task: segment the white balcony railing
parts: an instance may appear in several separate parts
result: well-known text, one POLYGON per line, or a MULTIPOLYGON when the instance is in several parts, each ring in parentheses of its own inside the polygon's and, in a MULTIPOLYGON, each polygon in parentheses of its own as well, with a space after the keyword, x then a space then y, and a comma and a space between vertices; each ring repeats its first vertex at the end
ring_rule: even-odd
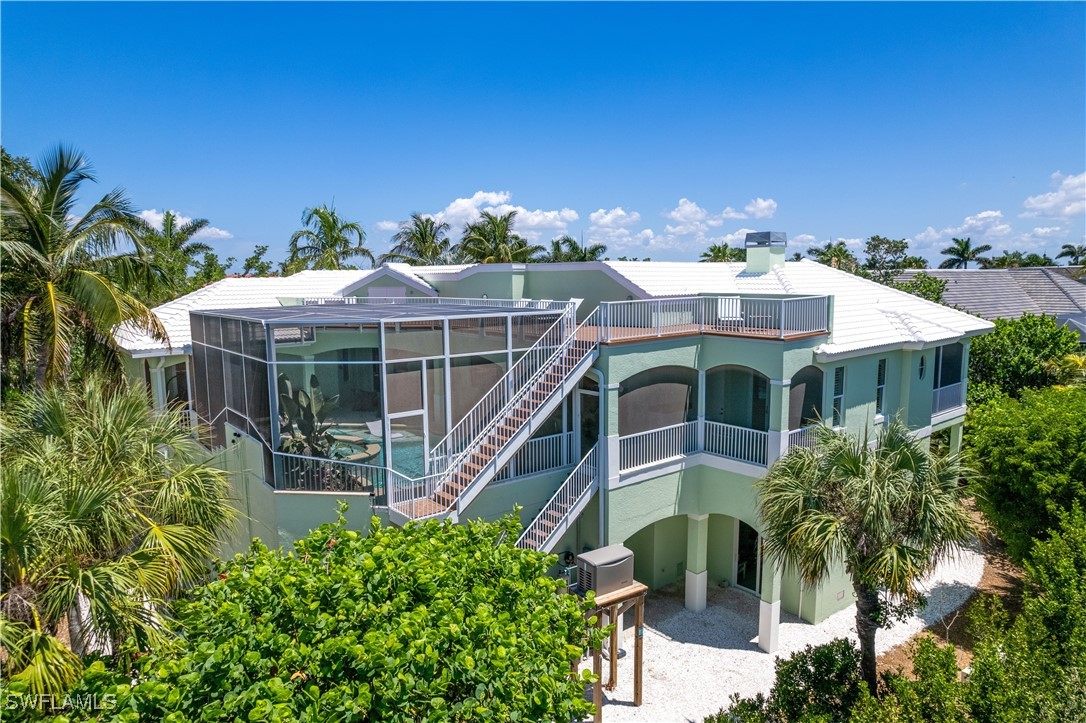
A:
POLYGON ((273 452, 276 489, 287 491, 318 491, 374 494, 375 498, 383 497, 388 469, 381 467, 340 460, 310 457, 281 452, 273 452))
POLYGON ((958 407, 964 404, 963 395, 963 383, 959 383, 948 385, 933 389, 932 413, 937 414, 944 411, 958 407))
POLYGON ((705 420, 704 451, 708 453, 757 465, 766 466, 768 457, 768 432, 721 423, 705 420))
POLYGON ((677 459, 697 451, 697 420, 625 436, 619 438, 619 472, 624 472, 668 460, 677 459))
POLYGON ((829 322, 829 297, 759 298, 734 296, 668 298, 600 303, 601 341, 607 343, 680 335, 712 333, 780 339, 827 331, 829 322))
POLYGON ((815 424, 796 430, 790 431, 788 437, 788 448, 801 447, 810 448, 814 447, 816 435, 815 432, 821 425, 815 424))
POLYGON ((495 476, 495 480, 503 480, 551 471, 574 464, 574 432, 567 432, 530 439, 514 456, 511 462, 495 476))

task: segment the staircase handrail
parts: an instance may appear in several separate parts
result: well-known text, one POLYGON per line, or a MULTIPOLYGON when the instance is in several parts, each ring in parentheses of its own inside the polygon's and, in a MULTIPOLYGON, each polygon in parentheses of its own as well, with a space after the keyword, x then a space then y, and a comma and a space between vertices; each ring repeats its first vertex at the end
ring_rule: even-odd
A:
MULTIPOLYGON (((533 359, 538 360, 540 351, 547 346, 553 344, 559 346, 566 341, 571 321, 577 321, 570 318, 577 311, 577 305, 572 302, 567 302, 567 307, 554 323, 528 349, 479 400, 430 450, 430 461, 434 462, 444 458, 450 462, 446 469, 452 467, 452 457, 469 448, 480 432, 472 431, 463 448, 456 449, 453 442, 458 439, 463 440, 466 435, 464 430, 473 426, 478 426, 483 430, 488 429, 493 420, 484 415, 484 409, 497 407, 494 412, 495 417, 505 406, 505 402, 497 402, 495 398, 510 393, 511 382, 526 371, 533 359), (557 340, 553 335, 557 330, 557 340)), ((540 367, 530 372, 529 381, 534 377, 536 371, 546 366, 551 357, 547 356, 540 363, 540 367)))
MULTIPOLYGON (((447 475, 459 467, 464 460, 472 453, 476 445, 484 439, 497 421, 507 418, 515 407, 534 387, 536 381, 551 368, 556 360, 560 358, 571 346, 579 341, 590 342, 585 356, 598 345, 598 332, 595 339, 579 339, 581 329, 590 326, 598 326, 598 307, 578 325, 574 329, 554 352, 510 398, 489 423, 455 456, 445 468, 444 474, 447 475)), ((460 495, 445 508, 459 507, 460 495)), ((468 485, 460 494, 472 486, 468 485)))
POLYGON ((598 478, 597 445, 594 444, 558 489, 532 521, 527 525, 516 543, 517 547, 523 548, 530 532, 539 520, 543 518, 544 514, 553 509, 557 509, 557 502, 568 499, 567 510, 571 509, 577 501, 591 486, 593 481, 598 478), (579 489, 570 494, 571 490, 580 479, 579 474, 584 466, 594 467, 593 473, 588 476, 587 483, 583 485, 583 489, 579 489))

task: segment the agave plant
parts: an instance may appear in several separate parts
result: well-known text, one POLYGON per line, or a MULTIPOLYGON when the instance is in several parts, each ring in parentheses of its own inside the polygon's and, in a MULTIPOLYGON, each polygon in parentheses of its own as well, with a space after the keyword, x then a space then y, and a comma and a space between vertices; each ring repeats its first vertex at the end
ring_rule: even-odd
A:
POLYGON ((280 374, 277 380, 281 426, 283 437, 281 444, 281 451, 308 456, 326 458, 330 456, 334 438, 327 431, 330 426, 327 422, 328 415, 338 406, 339 396, 325 397, 315 374, 310 376, 308 393, 301 389, 296 389, 290 379, 284 374, 280 374))

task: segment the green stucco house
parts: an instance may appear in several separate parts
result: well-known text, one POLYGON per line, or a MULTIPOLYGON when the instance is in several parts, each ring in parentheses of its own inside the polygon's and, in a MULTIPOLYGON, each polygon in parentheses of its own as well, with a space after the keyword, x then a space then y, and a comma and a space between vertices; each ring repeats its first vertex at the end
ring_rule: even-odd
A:
POLYGON ((825 423, 861 435, 898 416, 922 439, 947 428, 953 446, 960 445, 970 338, 993 328, 989 322, 810 261, 787 262, 784 233, 749 234, 746 263, 593 262, 415 267, 393 263, 371 271, 309 271, 282 278, 229 278, 157 308, 170 336, 169 346, 124 329, 118 333, 132 379, 145 380, 157 404, 184 404, 210 450, 232 472, 243 523, 224 549, 240 549, 254 536, 279 545, 334 517, 338 500, 349 500, 351 521, 364 530, 373 514, 392 525, 425 518, 493 518, 520 506, 525 532, 517 544, 558 553, 578 553, 620 541, 635 552, 635 578, 654 588, 683 581, 687 608, 704 609, 708 585, 728 584, 760 598, 759 646, 775 650, 781 609, 815 623, 853 602, 843 569, 817 590, 804 589, 797 577, 761 555, 753 484, 778 457, 812 441, 811 427, 825 423))

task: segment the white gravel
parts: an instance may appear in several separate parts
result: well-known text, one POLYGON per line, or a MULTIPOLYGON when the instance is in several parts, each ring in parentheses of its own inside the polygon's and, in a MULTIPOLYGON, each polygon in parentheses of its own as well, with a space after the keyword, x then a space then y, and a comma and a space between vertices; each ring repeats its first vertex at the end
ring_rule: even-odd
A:
MULTIPOLYGON (((645 606, 643 705, 633 706, 633 656, 632 613, 624 616, 627 656, 620 658, 617 688, 612 692, 604 691, 603 720, 607 723, 642 721, 657 723, 672 721, 698 721, 726 706, 732 693, 747 697, 760 692, 768 693, 773 683, 775 657, 787 657, 808 645, 825 643, 840 636, 856 640, 854 605, 813 626, 789 614, 782 614, 779 635, 780 649, 772 656, 757 648, 758 600, 752 595, 733 589, 709 588, 707 610, 696 614, 683 608, 683 593, 680 587, 650 593, 645 606)), ((928 597, 927 607, 918 615, 878 631, 875 649, 880 654, 902 643, 932 623, 960 607, 978 585, 984 569, 984 557, 978 550, 970 549, 943 563, 919 586, 928 597)), ((603 667, 605 683, 609 668, 605 658, 603 667)))

